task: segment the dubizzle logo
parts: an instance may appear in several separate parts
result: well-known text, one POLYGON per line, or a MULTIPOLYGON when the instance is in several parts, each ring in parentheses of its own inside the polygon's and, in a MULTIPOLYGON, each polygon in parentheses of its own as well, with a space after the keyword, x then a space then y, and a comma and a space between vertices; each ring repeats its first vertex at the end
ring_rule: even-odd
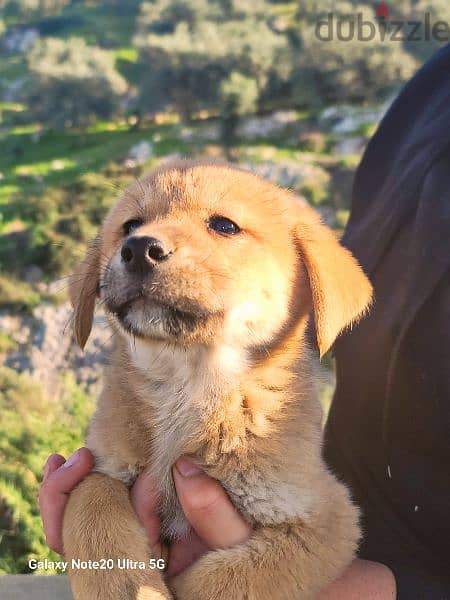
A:
POLYGON ((385 2, 384 1, 379 3, 376 7, 376 16, 379 18, 386 18, 386 20, 389 16, 389 10, 385 2))
POLYGON ((425 12, 422 20, 413 20, 407 21, 393 18, 386 2, 382 1, 373 6, 374 18, 370 19, 367 15, 360 12, 346 15, 330 12, 322 19, 316 23, 315 32, 316 38, 323 42, 337 40, 343 42, 354 40, 365 42, 371 42, 377 39, 382 42, 386 40, 394 42, 417 42, 433 40, 439 42, 450 42, 450 25, 445 21, 432 22, 431 12, 425 12))

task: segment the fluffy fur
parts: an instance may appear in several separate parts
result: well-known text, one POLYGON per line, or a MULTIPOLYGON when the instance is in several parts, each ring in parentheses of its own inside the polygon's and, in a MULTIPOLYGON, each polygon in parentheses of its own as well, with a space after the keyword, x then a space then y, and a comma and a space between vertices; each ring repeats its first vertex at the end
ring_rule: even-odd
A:
POLYGON ((108 599, 251 600, 305 600, 316 597, 321 588, 339 575, 354 557, 359 535, 357 510, 351 503, 346 489, 329 473, 321 458, 321 410, 317 395, 317 361, 304 339, 309 316, 313 312, 319 351, 325 353, 341 330, 362 316, 371 299, 371 286, 353 257, 336 240, 315 213, 296 198, 249 173, 223 165, 179 161, 154 171, 124 192, 108 216, 73 281, 74 331, 78 343, 83 347, 89 335, 97 296, 104 301, 115 333, 115 346, 86 443, 96 457, 96 469, 71 494, 64 520, 64 546, 67 559, 130 558, 147 562, 157 550, 149 547, 129 501, 128 489, 138 473, 147 470, 160 485, 162 530, 166 541, 190 532, 175 493, 170 467, 181 454, 190 454, 211 476, 219 480, 244 518, 255 527, 250 541, 233 548, 208 553, 182 574, 167 582, 157 570, 71 571, 71 581, 76 600, 108 599), (121 256, 124 223, 138 219, 140 224, 130 236, 150 236, 159 239, 167 255, 143 273, 129 273, 121 256), (242 228, 236 235, 221 235, 208 226, 211 216, 226 216, 242 228))

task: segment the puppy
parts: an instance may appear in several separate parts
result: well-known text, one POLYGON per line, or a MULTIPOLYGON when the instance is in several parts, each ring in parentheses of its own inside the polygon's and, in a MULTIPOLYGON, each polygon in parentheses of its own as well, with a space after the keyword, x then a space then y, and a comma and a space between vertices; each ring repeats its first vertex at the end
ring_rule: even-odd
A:
POLYGON ((157 169, 126 190, 110 212, 73 281, 74 335, 82 348, 90 333, 97 296, 102 300, 115 334, 115 346, 86 442, 96 458, 95 470, 71 493, 62 529, 67 560, 129 559, 146 565, 159 554, 150 547, 129 501, 129 488, 139 472, 147 471, 159 485, 163 540, 189 535, 189 527, 178 502, 171 474, 172 465, 182 453, 192 456, 210 476, 220 481, 236 508, 255 529, 250 539, 236 547, 208 553, 182 574, 167 582, 158 569, 71 569, 71 584, 76 599, 283 600, 312 599, 353 560, 359 536, 357 509, 352 505, 346 488, 329 473, 321 457, 321 414, 315 353, 308 346, 305 333, 312 311, 320 355, 325 354, 341 330, 362 316, 371 299, 371 286, 353 257, 337 241, 312 210, 300 204, 296 197, 248 173, 228 166, 180 161, 157 169))

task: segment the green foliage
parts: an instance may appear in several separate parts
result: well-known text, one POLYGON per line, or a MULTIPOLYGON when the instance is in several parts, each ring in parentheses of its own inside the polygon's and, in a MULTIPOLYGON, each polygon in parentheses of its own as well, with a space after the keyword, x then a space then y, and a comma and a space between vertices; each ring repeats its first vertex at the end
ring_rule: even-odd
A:
MULTIPOLYGON (((316 107, 338 102, 370 102, 386 96, 398 87, 399 82, 404 81, 412 76, 418 65, 415 59, 397 41, 391 41, 389 36, 382 42, 377 35, 371 42, 357 40, 356 33, 352 39, 344 42, 337 39, 336 32, 329 41, 323 41, 316 36, 316 24, 306 24, 302 29, 302 52, 299 56, 293 72, 293 96, 300 105, 316 107)), ((374 23, 374 10, 362 4, 355 4, 339 1, 334 4, 333 11, 334 23, 340 18, 348 23, 343 28, 345 34, 355 22, 357 13, 366 21, 374 23)))
POLYGON ((314 184, 304 184, 301 188, 301 192, 309 202, 311 204, 314 206, 318 206, 324 203, 328 198, 327 188, 320 184, 312 185, 314 184))
POLYGON ((0 274, 0 309, 9 309, 13 308, 20 311, 30 311, 38 305, 41 301, 41 297, 38 292, 34 291, 31 286, 24 282, 18 280, 10 275, 0 274))
POLYGON ((5 7, 7 13, 15 13, 23 17, 52 16, 60 14, 65 7, 70 4, 70 0, 6 0, 5 7))
MULTIPOLYGON (((223 91, 238 75, 252 81, 252 96, 257 89, 257 98, 251 98, 255 109, 262 99, 265 90, 272 80, 286 78, 289 71, 288 59, 289 53, 287 38, 275 32, 271 26, 271 8, 269 3, 260 2, 251 9, 249 4, 233 2, 213 2, 205 0, 188 0, 172 3, 165 0, 159 0, 154 3, 142 3, 135 42, 140 50, 141 60, 148 68, 149 74, 141 86, 141 103, 144 110, 155 111, 172 107, 185 117, 190 118, 194 112, 205 108, 214 112, 221 112, 224 106, 223 91)), ((248 98, 251 85, 246 84, 248 98)), ((225 101, 225 108, 229 112, 229 103, 225 101)))
POLYGON ((0 573, 28 573, 27 561, 31 557, 52 558, 53 554, 46 545, 38 509, 37 498, 43 465, 49 453, 58 452, 68 457, 82 442, 86 426, 92 410, 92 400, 76 385, 71 377, 66 378, 63 396, 57 403, 47 399, 39 384, 26 374, 19 374, 5 367, 0 367, 0 413, 2 417, 0 424, 0 573))
MULTIPOLYGON (((18 256, 13 246, 9 248, 10 253, 4 248, 3 252, 4 262, 9 263, 15 258, 16 270, 22 270, 26 265, 33 264, 39 266, 47 273, 56 276, 69 272, 82 255, 89 241, 93 238, 109 207, 117 196, 117 190, 122 188, 131 180, 130 176, 115 177, 115 187, 109 177, 103 174, 85 173, 72 185, 50 188, 43 194, 20 197, 16 199, 16 206, 23 218, 33 225, 26 231, 26 239, 21 252, 18 256)), ((18 302, 17 291, 14 295, 12 288, 9 297, 3 289, 0 280, 0 302, 11 304, 14 301, 18 302)), ((0 260, 2 246, 0 242, 0 260)), ((4 235, 4 241, 9 238, 4 235)))
POLYGON ((14 341, 6 334, 4 332, 0 331, 0 356, 14 349, 16 345, 14 341))
POLYGON ((258 87, 255 80, 238 72, 232 72, 228 77, 221 82, 219 92, 219 100, 221 108, 222 120, 221 137, 225 147, 232 146, 235 142, 235 134, 238 123, 239 116, 253 113, 257 107, 258 101, 258 87))
POLYGON ((82 38, 71 38, 66 41, 58 38, 47 38, 38 42, 28 56, 28 64, 29 74, 22 92, 22 101, 29 106, 26 117, 32 121, 40 121, 57 128, 68 126, 84 126, 90 123, 96 118, 110 118, 119 112, 121 99, 127 88, 126 82, 114 67, 114 59, 110 53, 97 47, 88 46, 82 38))
POLYGON ((400 17, 408 21, 417 21, 421 23, 418 33, 414 36, 422 39, 415 41, 406 41, 405 48, 420 60, 423 61, 427 60, 444 42, 437 40, 434 36, 430 36, 430 39, 425 39, 424 32, 424 26, 425 15, 429 15, 431 25, 434 26, 438 21, 450 24, 450 3, 446 0, 403 0, 399 5, 397 9, 400 17))
POLYGON ((337 211, 336 212, 336 221, 337 225, 340 229, 344 229, 347 224, 349 218, 350 212, 349 210, 342 209, 337 211))

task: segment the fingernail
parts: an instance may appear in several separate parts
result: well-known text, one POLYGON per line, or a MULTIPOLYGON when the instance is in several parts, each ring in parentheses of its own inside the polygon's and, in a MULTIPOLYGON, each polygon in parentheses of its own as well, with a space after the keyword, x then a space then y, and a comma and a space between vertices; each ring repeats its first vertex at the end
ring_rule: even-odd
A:
POLYGON ((71 467, 78 462, 79 458, 79 451, 77 451, 73 454, 72 454, 62 466, 64 467, 62 468, 69 468, 71 467))
POLYGON ((177 470, 182 477, 192 477, 202 472, 202 469, 194 462, 185 457, 182 457, 176 461, 175 466, 177 470))

